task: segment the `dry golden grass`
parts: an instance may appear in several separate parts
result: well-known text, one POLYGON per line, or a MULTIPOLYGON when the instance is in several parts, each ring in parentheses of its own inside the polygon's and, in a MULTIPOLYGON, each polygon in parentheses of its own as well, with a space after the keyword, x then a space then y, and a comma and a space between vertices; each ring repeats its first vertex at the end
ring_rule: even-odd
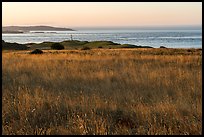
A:
POLYGON ((27 54, 23 51, 15 52, 3 52, 2 59, 2 105, 2 129, 4 135, 41 134, 54 135, 69 134, 91 134, 98 135, 128 134, 152 135, 161 134, 165 135, 186 134, 202 134, 202 63, 201 50, 194 51, 167 49, 123 49, 112 50, 98 49, 85 51, 78 50, 48 51, 41 55, 33 55, 27 54))

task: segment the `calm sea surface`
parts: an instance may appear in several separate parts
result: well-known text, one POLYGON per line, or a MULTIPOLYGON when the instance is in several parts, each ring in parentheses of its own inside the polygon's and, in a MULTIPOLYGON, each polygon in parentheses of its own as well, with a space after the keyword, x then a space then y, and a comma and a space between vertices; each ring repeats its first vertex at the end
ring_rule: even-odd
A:
POLYGON ((125 44, 131 44, 145 46, 151 46, 156 48, 161 46, 165 46, 171 48, 202 48, 202 30, 148 30, 126 29, 122 29, 118 30, 114 29, 107 29, 105 30, 100 29, 96 30, 88 30, 66 31, 42 31, 45 33, 39 33, 33 32, 18 34, 2 34, 2 39, 7 42, 28 43, 39 43, 47 41, 56 42, 60 42, 66 40, 70 40, 72 35, 73 40, 88 41, 102 41, 100 40, 112 41, 116 43, 125 44))

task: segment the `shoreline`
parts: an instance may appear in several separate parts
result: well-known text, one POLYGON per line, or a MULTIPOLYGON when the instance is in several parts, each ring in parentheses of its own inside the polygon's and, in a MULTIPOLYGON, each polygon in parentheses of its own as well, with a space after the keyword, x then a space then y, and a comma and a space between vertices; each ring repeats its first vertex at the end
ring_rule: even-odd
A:
POLYGON ((31 48, 24 50, 26 49, 16 49, 18 50, 12 49, 3 49, 2 52, 3 54, 7 53, 20 54, 30 54, 34 52, 36 53, 37 49, 43 54, 41 55, 53 55, 51 54, 60 55, 76 55, 81 54, 89 56, 92 55, 97 55, 97 57, 99 57, 107 54, 108 55, 112 55, 123 54, 128 53, 136 55, 139 57, 146 56, 148 57, 153 56, 158 57, 156 56, 170 57, 174 57, 178 56, 179 57, 184 56, 182 57, 195 56, 202 57, 202 49, 182 49, 164 48, 110 48, 112 49, 106 48, 94 48, 84 49, 83 47, 81 48, 76 48, 59 50, 53 49, 43 49, 37 48, 29 49, 31 48))

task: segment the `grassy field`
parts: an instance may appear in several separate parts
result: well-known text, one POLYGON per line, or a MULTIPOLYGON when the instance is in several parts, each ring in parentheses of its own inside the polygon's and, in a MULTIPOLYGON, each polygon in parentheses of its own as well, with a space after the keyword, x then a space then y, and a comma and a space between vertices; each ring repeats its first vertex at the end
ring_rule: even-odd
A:
POLYGON ((64 50, 60 51, 48 50, 44 50, 45 54, 37 55, 26 54, 27 51, 17 51, 13 52, 7 51, 3 51, 2 56, 2 129, 4 135, 38 134, 67 135, 79 134, 108 135, 120 134, 133 135, 156 135, 161 134, 166 135, 185 134, 202 135, 202 51, 193 49, 109 49, 94 49, 90 50, 64 50))

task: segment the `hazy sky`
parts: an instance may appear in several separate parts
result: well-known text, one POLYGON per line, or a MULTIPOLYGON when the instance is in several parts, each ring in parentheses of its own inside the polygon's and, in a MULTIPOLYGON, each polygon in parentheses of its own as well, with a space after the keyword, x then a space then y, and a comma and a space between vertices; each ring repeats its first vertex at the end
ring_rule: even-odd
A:
POLYGON ((105 26, 103 27, 112 26, 141 26, 178 25, 202 25, 202 2, 169 2, 171 3, 163 2, 100 2, 43 2, 2 2, 2 26, 15 25, 48 25, 66 27, 92 27, 105 26))

